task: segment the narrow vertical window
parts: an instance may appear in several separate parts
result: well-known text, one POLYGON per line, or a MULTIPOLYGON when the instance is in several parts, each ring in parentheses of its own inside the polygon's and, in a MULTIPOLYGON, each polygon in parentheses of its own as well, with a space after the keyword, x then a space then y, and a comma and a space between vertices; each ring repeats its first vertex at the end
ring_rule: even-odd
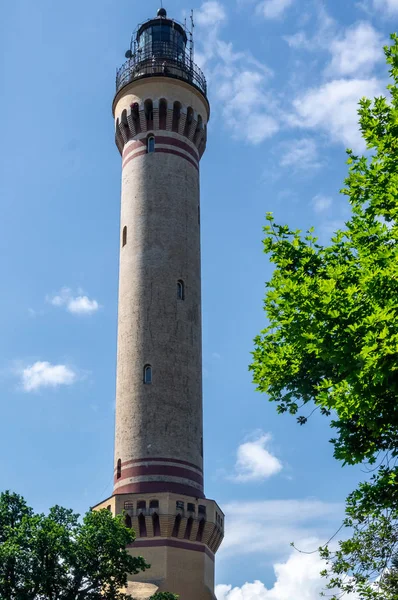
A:
POLYGON ((178 537, 179 535, 180 528, 181 522, 182 519, 180 514, 176 516, 172 533, 172 537, 178 537))
POLYGON ((185 300, 185 286, 183 281, 181 280, 180 279, 177 283, 177 296, 178 300, 185 300))
POLYGON ((201 133, 203 129, 203 120, 201 116, 199 115, 196 129, 195 133, 194 142, 196 144, 201 133))
POLYGON ((129 514, 125 515, 125 525, 126 527, 131 529, 132 527, 132 520, 129 514))
POLYGON ((152 368, 150 365, 146 365, 144 368, 144 384, 148 385, 152 384, 152 368))
POLYGON ((173 108, 173 115, 172 128, 173 132, 174 132, 178 133, 179 129, 179 124, 181 116, 181 105, 179 102, 175 102, 173 108))
POLYGON ((160 100, 159 109, 159 127, 161 130, 165 130, 167 126, 167 119, 168 107, 167 102, 165 99, 161 99, 163 100, 160 100))
POLYGON ((153 104, 152 100, 146 100, 144 104, 144 108, 147 125, 147 130, 149 130, 153 129, 153 104))
POLYGON ((141 513, 138 518, 139 526, 139 535, 141 538, 146 537, 147 537, 147 533, 146 522, 145 516, 141 513))
POLYGON ((191 536, 192 531, 193 523, 194 522, 193 517, 190 517, 187 522, 184 538, 189 540, 191 536))
POLYGON ((127 115, 127 110, 125 109, 122 113, 121 117, 121 121, 124 128, 127 133, 129 130, 127 115))
POLYGON ((126 225, 123 229, 122 242, 122 246, 124 247, 127 243, 127 227, 126 225))
POLYGON ((191 127, 192 121, 193 123, 194 112, 192 107, 189 107, 187 112, 187 116, 186 121, 184 132, 184 136, 189 137, 191 127))
POLYGON ((147 153, 154 153, 155 151, 155 138, 154 136, 150 136, 147 140, 147 153))
POLYGON ((203 517, 200 521, 197 533, 196 540, 196 541, 201 542, 202 542, 206 521, 203 517))
POLYGON ((120 479, 121 477, 121 469, 122 471, 121 459, 119 459, 117 463, 117 479, 120 479))
POLYGON ((160 522, 159 515, 156 513, 154 513, 152 517, 153 529, 153 533, 154 537, 160 537, 161 535, 160 522))

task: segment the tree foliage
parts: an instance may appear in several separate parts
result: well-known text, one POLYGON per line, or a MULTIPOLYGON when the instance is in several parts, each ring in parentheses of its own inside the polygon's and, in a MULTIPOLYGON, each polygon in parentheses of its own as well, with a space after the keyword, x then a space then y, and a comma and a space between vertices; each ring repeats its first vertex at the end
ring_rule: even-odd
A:
POLYGON ((152 596, 150 600, 178 600, 179 596, 171 593, 166 592, 162 592, 160 593, 156 593, 156 594, 152 596))
POLYGON ((120 591, 127 585, 127 573, 136 574, 150 567, 144 559, 132 557, 125 548, 135 541, 134 531, 125 527, 122 516, 113 517, 108 510, 87 513, 82 520, 71 511, 57 506, 51 509, 48 515, 34 513, 21 496, 7 492, 0 494, 0 600, 132 600, 120 591))
POLYGON ((345 526, 353 528, 353 537, 341 543, 336 554, 327 548, 321 551, 332 571, 330 586, 344 592, 358 591, 361 598, 398 598, 390 594, 384 584, 398 547, 398 188, 398 37, 393 34, 391 46, 384 48, 392 82, 388 87, 391 98, 362 99, 359 110, 361 130, 369 152, 366 158, 348 150, 349 173, 342 191, 351 204, 352 214, 344 230, 337 232, 327 246, 320 245, 312 228, 304 234, 285 225, 277 225, 271 213, 267 215, 264 249, 276 267, 267 287, 264 307, 269 324, 255 340, 254 360, 250 367, 258 390, 267 394, 270 401, 276 403, 278 412, 295 415, 299 424, 304 425, 312 412, 318 411, 331 419, 335 458, 346 464, 366 464, 373 475, 348 497, 345 526))

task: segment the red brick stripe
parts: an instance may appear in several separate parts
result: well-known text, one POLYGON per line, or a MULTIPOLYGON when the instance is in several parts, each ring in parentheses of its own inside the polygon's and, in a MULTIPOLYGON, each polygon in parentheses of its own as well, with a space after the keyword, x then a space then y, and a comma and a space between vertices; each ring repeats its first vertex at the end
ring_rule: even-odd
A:
POLYGON ((123 152, 123 158, 124 158, 129 154, 135 150, 139 148, 146 148, 146 141, 145 139, 143 140, 135 140, 127 146, 125 148, 123 152))
POLYGON ((144 150, 143 150, 132 156, 130 156, 124 161, 122 165, 122 169, 124 169, 128 163, 134 159, 147 154, 147 152, 145 148, 144 150))
MULTIPOLYGON (((147 458, 133 459, 122 462, 122 467, 128 464, 144 463, 157 462, 167 462, 181 464, 186 466, 191 467, 202 472, 203 472, 202 468, 197 465, 180 459, 169 458, 161 457, 163 458, 153 457, 145 457, 147 458)), ((117 468, 115 468, 116 473, 117 468)))
MULTIPOLYGON (((180 157, 184 159, 190 163, 197 171, 199 171, 199 167, 197 162, 196 162, 191 158, 176 150, 160 148, 156 148, 156 149, 154 154, 161 153, 172 154, 180 157)), ((124 161, 122 168, 124 169, 129 162, 139 157, 147 154, 146 150, 143 150, 132 156, 131 156, 124 161)))
POLYGON ((129 546, 131 548, 162 547, 164 546, 206 553, 214 561, 215 557, 211 550, 204 545, 197 544, 193 543, 184 542, 176 539, 163 539, 161 540, 148 540, 144 541, 138 540, 129 546))
POLYGON ((192 155, 195 160, 198 160, 199 156, 198 152, 196 151, 190 146, 186 143, 180 140, 171 137, 165 136, 158 136, 158 134, 155 138, 156 143, 161 144, 171 145, 183 149, 192 155))
POLYGON ((167 481, 163 482, 145 482, 129 483, 114 490, 114 495, 125 494, 144 494, 169 492, 179 494, 185 496, 189 496, 197 498, 205 498, 203 491, 191 486, 167 481))
MULTIPOLYGON (((154 135, 156 144, 163 144, 173 146, 177 148, 183 149, 191 155, 197 162, 199 158, 199 153, 196 151, 189 145, 185 142, 171 137, 159 135, 154 135)), ((146 139, 142 140, 135 140, 128 146, 124 149, 123 154, 123 160, 132 152, 140 148, 146 148, 146 139)))
POLYGON ((193 160, 182 153, 176 150, 169 149, 157 148, 155 152, 158 153, 163 153, 172 154, 183 158, 193 165, 196 170, 199 171, 199 168, 198 163, 193 160))
POLYGON ((193 481, 203 486, 203 476, 182 467, 176 466, 154 465, 145 465, 141 466, 138 466, 122 469, 122 477, 118 479, 116 474, 114 480, 115 483, 131 477, 146 476, 154 475, 179 477, 193 481))

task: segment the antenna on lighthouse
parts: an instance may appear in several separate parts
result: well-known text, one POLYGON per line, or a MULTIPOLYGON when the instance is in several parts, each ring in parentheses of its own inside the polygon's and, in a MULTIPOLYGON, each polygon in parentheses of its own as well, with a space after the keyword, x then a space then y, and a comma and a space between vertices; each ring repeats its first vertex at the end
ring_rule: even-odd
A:
POLYGON ((195 25, 194 20, 194 11, 192 8, 190 18, 191 22, 190 41, 190 57, 191 69, 193 68, 194 56, 194 29, 195 25))

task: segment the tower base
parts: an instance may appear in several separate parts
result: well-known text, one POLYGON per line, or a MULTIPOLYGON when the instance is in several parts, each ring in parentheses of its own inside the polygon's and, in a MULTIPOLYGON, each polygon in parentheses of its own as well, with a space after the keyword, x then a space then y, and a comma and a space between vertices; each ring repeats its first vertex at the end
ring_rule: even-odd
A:
POLYGON ((151 566, 149 570, 130 576, 127 591, 135 600, 147 600, 157 592, 169 592, 179 595, 179 600, 216 600, 214 590, 215 554, 219 547, 223 538, 224 516, 218 505, 214 501, 164 492, 156 495, 142 494, 123 494, 115 495, 96 506, 94 510, 108 509, 114 514, 125 514, 126 525, 133 528, 136 534, 136 540, 128 550, 133 557, 143 556, 151 566))

